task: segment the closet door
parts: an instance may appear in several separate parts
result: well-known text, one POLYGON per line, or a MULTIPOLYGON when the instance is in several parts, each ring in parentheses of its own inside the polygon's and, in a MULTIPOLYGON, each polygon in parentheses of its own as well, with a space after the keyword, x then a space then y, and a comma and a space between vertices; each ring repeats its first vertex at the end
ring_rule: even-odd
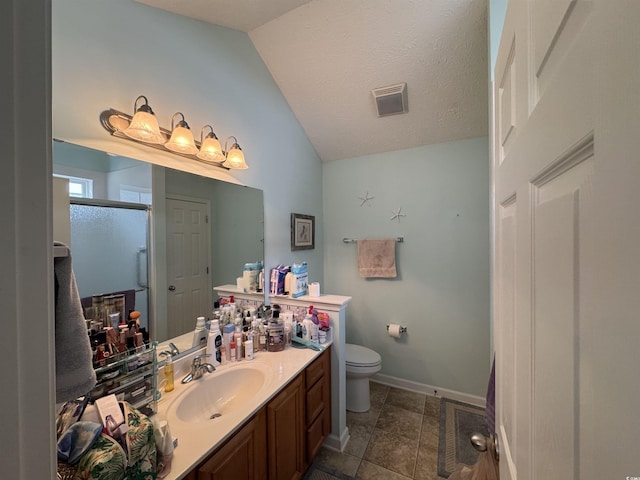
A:
POLYGON ((636 455, 640 431, 640 416, 635 414, 640 391, 637 370, 640 363, 640 256, 637 251, 640 242, 640 38, 640 2, 629 0, 534 0, 510 1, 494 74, 492 135, 494 197, 494 329, 497 365, 497 427, 501 450, 501 479, 594 480, 640 476, 640 456, 636 455))

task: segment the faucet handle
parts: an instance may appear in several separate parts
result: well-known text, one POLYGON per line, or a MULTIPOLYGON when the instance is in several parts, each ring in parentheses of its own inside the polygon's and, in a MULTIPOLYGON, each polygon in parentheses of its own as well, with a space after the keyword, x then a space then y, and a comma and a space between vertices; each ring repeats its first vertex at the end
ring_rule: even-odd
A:
POLYGON ((210 354, 201 354, 194 357, 192 365, 195 367, 199 366, 202 364, 201 359, 204 358, 209 357, 212 355, 210 354))

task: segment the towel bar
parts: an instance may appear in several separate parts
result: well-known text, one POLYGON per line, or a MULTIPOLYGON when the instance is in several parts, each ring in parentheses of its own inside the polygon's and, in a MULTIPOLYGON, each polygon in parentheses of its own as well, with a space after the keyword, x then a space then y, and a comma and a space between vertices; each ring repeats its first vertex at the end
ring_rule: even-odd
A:
MULTIPOLYGON (((345 237, 344 239, 343 237, 343 243, 355 243, 359 240, 345 237)), ((400 243, 404 242, 404 238, 402 237, 396 237, 395 240, 396 242, 400 243)))

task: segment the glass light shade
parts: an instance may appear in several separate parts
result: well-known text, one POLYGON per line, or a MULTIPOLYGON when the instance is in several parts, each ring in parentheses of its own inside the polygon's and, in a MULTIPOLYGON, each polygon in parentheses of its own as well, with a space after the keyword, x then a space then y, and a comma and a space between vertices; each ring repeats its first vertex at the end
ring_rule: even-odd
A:
POLYGON ((223 165, 225 167, 232 169, 247 169, 248 167, 245 161, 243 152, 237 144, 234 144, 231 148, 227 154, 227 158, 223 165))
POLYGON ((220 163, 225 160, 219 140, 211 136, 207 136, 203 142, 199 151, 196 156, 202 160, 220 163))
POLYGON ((158 121, 153 113, 142 111, 137 111, 133 117, 128 127, 122 131, 124 134, 133 139, 142 141, 146 143, 161 144, 165 142, 165 138, 160 131, 158 121))
POLYGON ((199 151, 195 145, 193 134, 188 128, 178 125, 173 130, 170 140, 165 145, 166 148, 177 153, 186 154, 195 154, 199 151))

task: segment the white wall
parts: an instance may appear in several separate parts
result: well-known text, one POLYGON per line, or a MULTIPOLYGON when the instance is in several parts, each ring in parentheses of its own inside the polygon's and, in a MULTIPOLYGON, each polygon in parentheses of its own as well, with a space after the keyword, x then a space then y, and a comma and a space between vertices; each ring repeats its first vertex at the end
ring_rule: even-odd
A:
POLYGON ((382 374, 473 395, 485 396, 490 359, 489 322, 489 176, 488 141, 485 137, 327 163, 324 168, 325 280, 322 289, 354 297, 347 310, 346 340, 373 348, 382 355, 382 374), (361 279, 357 270, 357 245, 343 243, 341 238, 387 238, 403 236, 405 241, 396 245, 398 279, 361 279), (398 341, 386 336, 386 325, 391 322, 406 325, 409 333, 398 341), (390 218, 399 207, 406 216, 396 222, 390 218), (375 198, 363 206, 360 198, 367 192, 375 198))
POLYGON ((135 97, 146 94, 162 126, 169 127, 172 114, 181 111, 197 136, 202 125, 210 123, 222 139, 229 135, 236 135, 251 169, 222 176, 264 190, 265 216, 265 265, 268 269, 278 263, 308 262, 313 278, 322 280, 322 167, 321 162, 245 32, 215 26, 125 0, 55 0, 53 7, 53 136, 68 141, 174 167, 176 160, 184 169, 212 176, 221 176, 210 167, 142 147, 131 147, 124 141, 109 136, 98 121, 100 112, 110 107, 131 113, 135 97), (290 212, 316 215, 318 231, 315 251, 290 252, 290 212))

